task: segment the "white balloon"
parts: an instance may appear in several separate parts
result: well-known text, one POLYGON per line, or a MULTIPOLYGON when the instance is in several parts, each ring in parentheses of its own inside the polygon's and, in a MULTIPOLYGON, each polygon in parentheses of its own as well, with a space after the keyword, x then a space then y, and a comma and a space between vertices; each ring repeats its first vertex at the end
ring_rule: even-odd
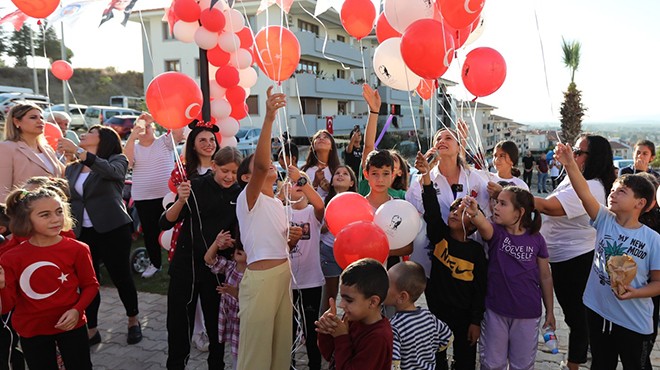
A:
POLYGON ((238 131, 240 126, 238 121, 232 117, 227 117, 220 120, 218 120, 217 124, 219 128, 221 136, 226 137, 233 137, 238 131))
POLYGON ((194 36, 194 40, 197 45, 201 48, 207 50, 214 48, 217 44, 218 38, 218 33, 210 31, 203 27, 199 27, 196 31, 194 36))
POLYGON ((471 32, 463 46, 464 48, 478 39, 482 34, 484 32, 485 22, 483 15, 481 15, 481 17, 476 28, 471 32))
POLYGON ((232 53, 236 51, 240 48, 240 39, 234 32, 228 32, 224 31, 226 32, 221 33, 217 40, 220 48, 228 53, 232 53))
POLYGON ((434 15, 434 5, 432 1, 428 0, 385 0, 384 7, 385 16, 392 27, 400 33, 403 34, 407 27, 414 22, 420 19, 432 19, 434 15))
POLYGON ((176 198, 176 194, 172 192, 171 192, 166 195, 163 198, 162 204, 164 209, 167 209, 168 205, 174 202, 176 198))
POLYGON ((174 228, 170 228, 172 229, 166 230, 161 232, 159 236, 159 242, 162 248, 163 248, 168 251, 170 250, 172 241, 174 228))
MULTIPOLYGON (((222 11, 229 7, 228 6, 226 2, 223 0, 218 0, 214 6, 214 10, 215 9, 222 11)), ((210 7, 211 0, 199 0, 199 5, 202 10, 209 9, 210 7)))
POLYGON ((256 70, 251 67, 239 70, 239 81, 238 85, 244 88, 250 88, 254 86, 257 82, 258 76, 256 70))
POLYGON ((392 37, 382 42, 375 50, 373 60, 373 64, 375 72, 379 79, 386 85, 399 90, 408 91, 415 90, 422 78, 413 73, 405 64, 401 55, 400 47, 401 43, 401 38, 392 37))
POLYGON ((235 136, 231 136, 227 137, 223 136, 222 139, 221 143, 221 147, 229 146, 230 147, 236 147, 237 145, 237 141, 235 136))
POLYGON ((401 199, 395 199, 387 202, 382 205, 376 210, 374 218, 374 223, 380 227, 387 235, 391 250, 402 248, 411 243, 416 237, 420 228, 420 217, 415 207, 410 203, 401 199))
POLYGON ((246 97, 249 97, 251 92, 251 89, 249 87, 245 88, 247 87, 243 87, 244 90, 246 94, 245 93, 246 97))
POLYGON ((252 63, 252 55, 247 49, 240 48, 234 52, 230 54, 229 64, 235 67, 240 70, 241 69, 249 68, 252 63))
POLYGON ((217 70, 220 68, 216 66, 215 66, 210 63, 209 62, 208 70, 209 76, 215 77, 217 70))
POLYGON ((225 16, 226 22, 224 29, 224 32, 228 32, 235 33, 241 31, 245 24, 245 20, 241 12, 235 9, 227 9, 223 11, 225 16))
POLYGON ((229 117, 231 110, 231 105, 226 99, 222 98, 220 99, 216 99, 212 100, 210 104, 211 110, 211 115, 216 118, 218 122, 223 119, 229 117))
POLYGON ((176 39, 182 42, 189 43, 194 42, 197 29, 200 28, 198 22, 184 22, 180 20, 174 24, 173 33, 176 39))
POLYGON ((210 80, 209 84, 211 97, 218 99, 224 98, 226 93, 226 88, 225 88, 221 86, 214 80, 210 80))

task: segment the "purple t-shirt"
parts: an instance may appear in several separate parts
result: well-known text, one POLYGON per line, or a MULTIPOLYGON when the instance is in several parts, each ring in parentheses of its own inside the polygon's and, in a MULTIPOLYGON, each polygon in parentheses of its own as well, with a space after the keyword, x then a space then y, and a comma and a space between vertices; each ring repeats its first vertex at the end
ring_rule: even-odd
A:
POLYGON ((486 302, 486 307, 500 315, 512 318, 539 318, 542 312, 541 308, 542 296, 540 285, 540 278, 537 257, 548 258, 547 246, 543 237, 540 233, 533 234, 513 235, 509 234, 504 227, 492 223, 494 230, 492 238, 489 242, 489 258, 486 302))

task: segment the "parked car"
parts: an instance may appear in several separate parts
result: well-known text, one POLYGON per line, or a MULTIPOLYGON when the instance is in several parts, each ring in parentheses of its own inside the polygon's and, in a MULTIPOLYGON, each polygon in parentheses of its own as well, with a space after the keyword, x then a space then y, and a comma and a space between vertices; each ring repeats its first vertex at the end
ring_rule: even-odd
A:
POLYGON ((115 116, 120 115, 132 115, 139 116, 142 112, 132 109, 125 108, 106 106, 102 106, 95 105, 91 106, 88 106, 84 116, 85 122, 85 127, 89 128, 97 124, 102 124, 109 119, 115 116))
MULTIPOLYGON (((85 120, 84 115, 86 111, 87 107, 86 105, 73 104, 69 104, 69 109, 67 113, 71 116, 72 120, 70 124, 70 129, 77 129, 85 127, 85 120)), ((44 118, 47 118, 50 111, 57 112, 65 112, 65 104, 57 104, 44 111, 44 118)))
POLYGON ((261 132, 261 128, 245 128, 239 130, 235 136, 237 140, 237 149, 245 156, 246 156, 252 153, 256 150, 256 146, 261 132))
POLYGON ((620 169, 633 165, 634 163, 634 159, 614 159, 613 162, 615 169, 615 173, 618 177, 620 169))
POLYGON ((130 134, 136 120, 140 116, 136 115, 116 115, 107 120, 103 124, 104 126, 108 126, 115 130, 118 133, 122 140, 126 140, 130 134))
POLYGON ((46 96, 42 95, 25 93, 14 92, 12 93, 4 93, 0 94, 0 119, 4 119, 5 115, 14 104, 15 101, 24 100, 35 102, 49 103, 50 99, 46 96))

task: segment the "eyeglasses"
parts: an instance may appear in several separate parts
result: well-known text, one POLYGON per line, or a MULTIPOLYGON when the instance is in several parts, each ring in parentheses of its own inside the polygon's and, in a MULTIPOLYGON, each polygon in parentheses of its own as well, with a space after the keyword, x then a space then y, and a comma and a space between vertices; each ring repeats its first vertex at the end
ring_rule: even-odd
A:
POLYGON ((579 156, 583 154, 589 154, 589 152, 588 151, 584 151, 578 148, 572 148, 572 149, 574 156, 579 156))

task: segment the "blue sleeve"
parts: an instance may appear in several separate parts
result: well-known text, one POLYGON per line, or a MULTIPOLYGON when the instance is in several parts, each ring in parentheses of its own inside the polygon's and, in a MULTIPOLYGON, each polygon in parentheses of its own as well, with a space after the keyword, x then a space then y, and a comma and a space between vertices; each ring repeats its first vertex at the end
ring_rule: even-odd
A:
POLYGON ((599 228, 606 227, 608 223, 614 221, 614 217, 610 211, 603 205, 601 203, 599 211, 595 219, 590 221, 590 223, 593 227, 597 229, 599 228))

